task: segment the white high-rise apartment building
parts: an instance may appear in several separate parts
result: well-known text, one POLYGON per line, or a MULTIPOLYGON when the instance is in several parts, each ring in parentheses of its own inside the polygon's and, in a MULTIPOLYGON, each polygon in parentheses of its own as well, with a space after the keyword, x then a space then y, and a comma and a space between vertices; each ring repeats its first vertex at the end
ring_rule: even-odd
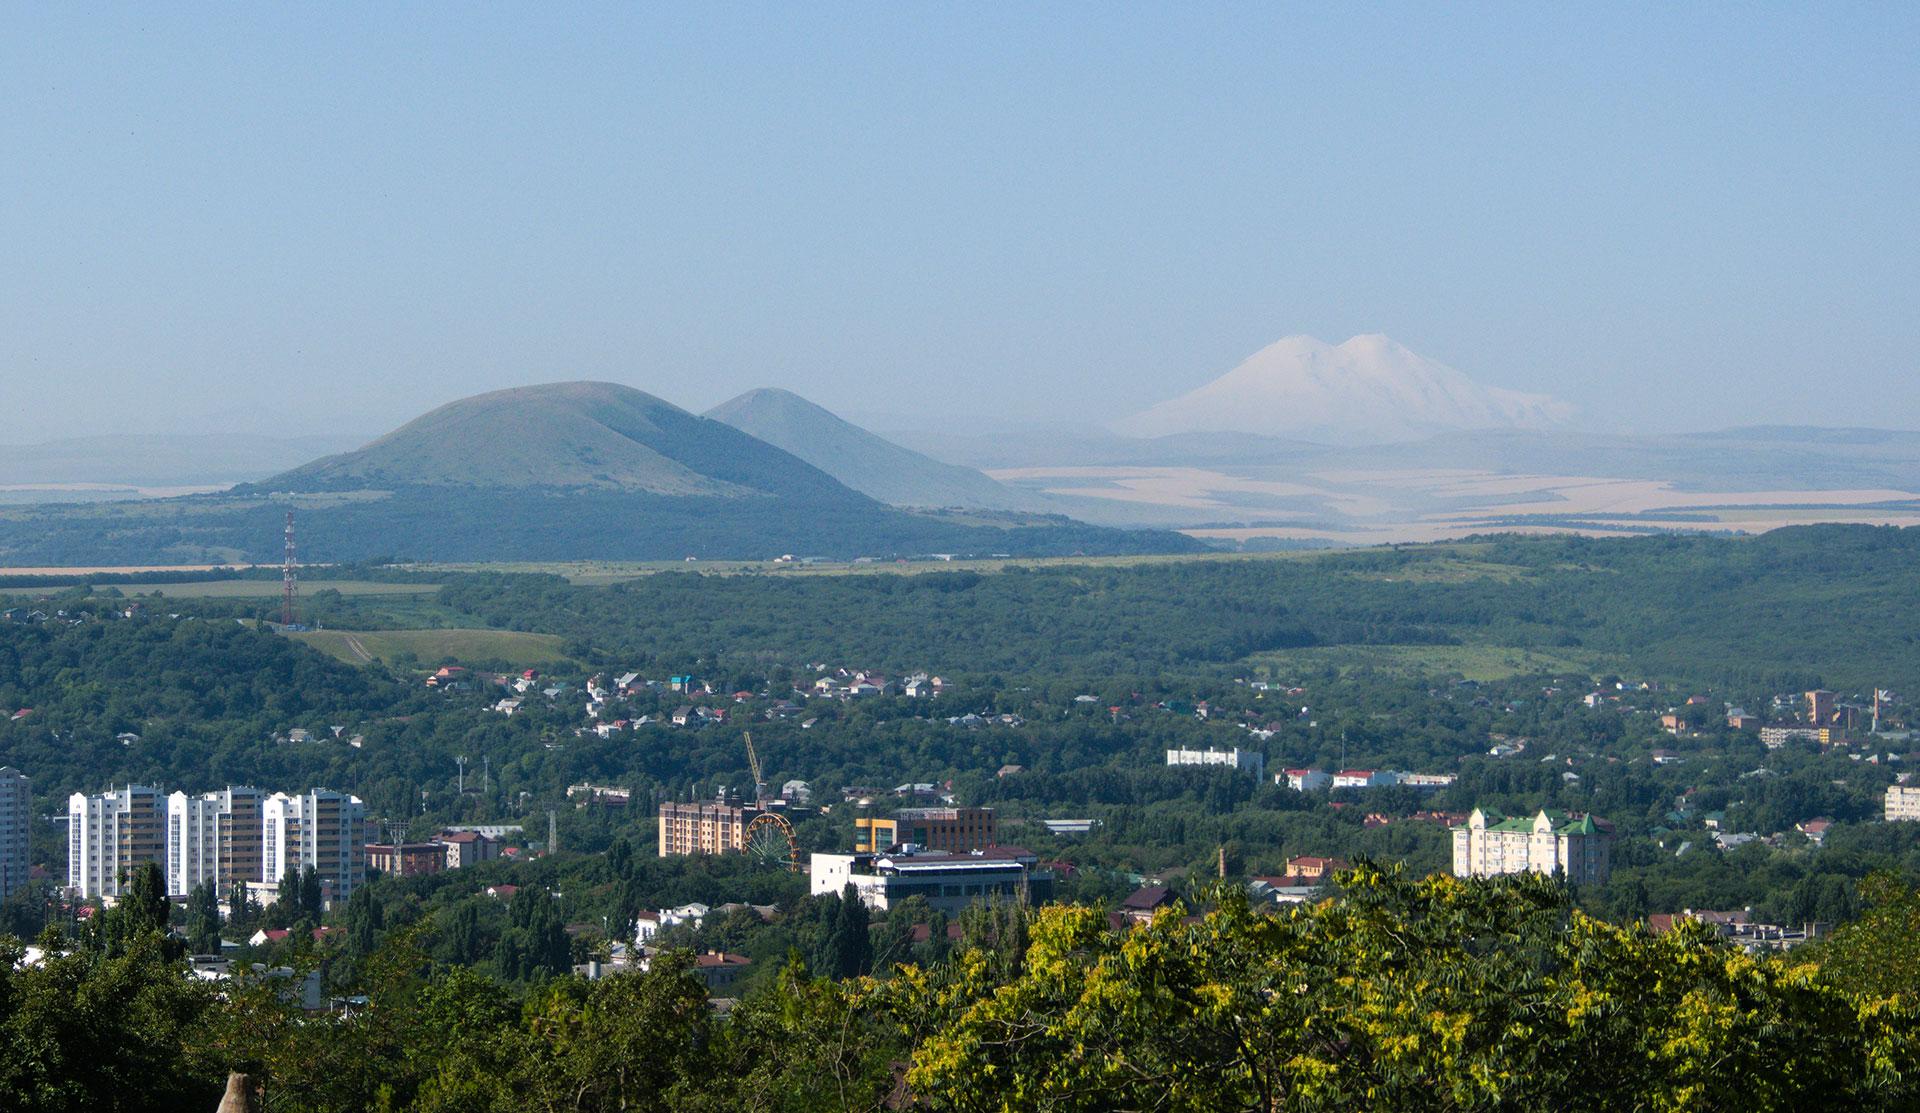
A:
POLYGON ((31 815, 30 780, 25 774, 10 766, 0 767, 0 900, 4 900, 28 881, 30 819, 31 815))
POLYGON ((69 799, 69 836, 68 886, 80 897, 116 897, 122 894, 125 877, 139 864, 150 861, 165 865, 167 845, 164 808, 157 790, 148 786, 131 785, 94 796, 75 792, 69 799))
POLYGON ((331 888, 332 900, 344 900, 365 878, 365 806, 356 796, 322 789, 299 795, 276 793, 265 799, 262 810, 263 832, 263 882, 275 883, 288 873, 313 867, 323 882, 331 888))
POLYGON ((202 883, 212 883, 223 895, 236 882, 259 882, 263 880, 263 834, 262 811, 265 794, 258 789, 231 785, 223 791, 192 796, 176 791, 167 800, 167 890, 171 896, 184 897, 202 883))

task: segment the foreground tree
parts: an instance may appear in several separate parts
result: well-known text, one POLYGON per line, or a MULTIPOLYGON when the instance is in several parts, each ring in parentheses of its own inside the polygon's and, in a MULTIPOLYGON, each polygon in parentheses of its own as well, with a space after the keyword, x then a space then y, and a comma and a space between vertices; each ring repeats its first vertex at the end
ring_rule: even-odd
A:
POLYGON ((917 1045, 909 1078, 916 1096, 932 1109, 1500 1109, 1901 1108, 1920 1095, 1902 1065, 1912 1061, 1917 1020, 1910 1004, 1857 1000, 1819 982, 1811 965, 1753 958, 1719 943, 1702 929, 1659 937, 1602 923, 1569 908, 1564 889, 1537 876, 1473 883, 1442 876, 1414 882, 1364 865, 1342 878, 1346 899, 1264 915, 1233 890, 1214 894, 1219 906, 1195 924, 1168 910, 1137 930, 1115 935, 1093 909, 1043 909, 1033 925, 1023 973, 995 987, 984 952, 963 955, 958 978, 895 1002, 893 1009, 952 1017, 917 1045))

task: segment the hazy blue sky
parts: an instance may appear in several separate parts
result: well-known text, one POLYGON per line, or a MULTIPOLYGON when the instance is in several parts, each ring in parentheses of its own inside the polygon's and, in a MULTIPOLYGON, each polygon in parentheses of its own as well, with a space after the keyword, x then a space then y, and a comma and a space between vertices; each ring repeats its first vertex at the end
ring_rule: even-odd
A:
POLYGON ((699 409, 754 385, 786 385, 843 412, 1108 419, 1201 384, 1280 335, 1380 331, 1490 383, 1563 395, 1611 427, 1695 428, 1754 422, 1920 425, 1920 5, 1504 6, 1332 9, 976 5, 730 8, 455 5, 176 8, 15 3, 0 9, 0 366, 9 441, 125 429, 374 429, 478 389, 561 378, 614 378, 699 409))

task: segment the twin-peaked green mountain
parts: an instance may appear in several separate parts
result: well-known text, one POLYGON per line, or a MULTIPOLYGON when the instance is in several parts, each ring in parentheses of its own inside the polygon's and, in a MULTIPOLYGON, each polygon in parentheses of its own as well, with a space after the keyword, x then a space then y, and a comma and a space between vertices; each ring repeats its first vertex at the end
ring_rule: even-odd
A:
POLYGON ((490 392, 446 404, 365 445, 220 494, 144 501, 21 507, 0 511, 0 566, 276 561, 284 513, 295 510, 303 559, 334 562, 389 558, 456 561, 758 559, 787 554, 845 558, 933 553, 1038 555, 1193 550, 1198 544, 1178 534, 1104 529, 1032 511, 1034 498, 1005 490, 984 475, 902 450, 784 392, 754 392, 703 418, 642 391, 611 383, 565 382, 490 392), (735 426, 765 429, 792 451, 735 426), (878 487, 863 482, 878 472, 889 481, 878 487))

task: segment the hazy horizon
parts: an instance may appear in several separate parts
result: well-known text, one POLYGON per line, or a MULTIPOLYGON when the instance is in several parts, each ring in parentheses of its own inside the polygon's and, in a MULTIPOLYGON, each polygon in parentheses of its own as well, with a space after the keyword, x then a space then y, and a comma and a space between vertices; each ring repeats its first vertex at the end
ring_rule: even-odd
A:
POLYGON ((1097 426, 1195 389, 1281 336, 1382 333, 1491 387, 1548 394, 1579 407, 1574 429, 1661 432, 1788 424, 1920 429, 1920 316, 1912 311, 1920 184, 1919 12, 1893 5, 1829 11, 1579 13, 1523 7, 1324 13, 1243 8, 1124 14, 943 8, 659 12, 589 7, 564 20, 488 12, 12 9, 0 14, 0 126, 10 203, 0 207, 0 371, 17 423, 6 443, 128 432, 375 435, 449 400, 491 389, 571 378, 621 381, 697 412, 756 386, 783 386, 863 424, 898 427, 929 414, 1097 426))

